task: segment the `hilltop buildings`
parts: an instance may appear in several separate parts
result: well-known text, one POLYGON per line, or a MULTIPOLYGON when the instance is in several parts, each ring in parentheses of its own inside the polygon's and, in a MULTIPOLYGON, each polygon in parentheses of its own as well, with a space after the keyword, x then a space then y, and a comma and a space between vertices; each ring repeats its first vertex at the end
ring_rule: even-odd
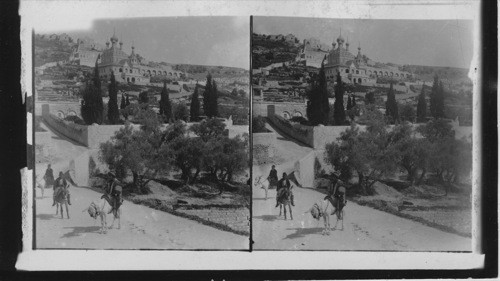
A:
POLYGON ((104 47, 96 43, 92 39, 88 38, 78 39, 76 44, 73 48, 69 60, 78 65, 82 65, 91 67, 95 66, 95 63, 99 56, 103 51, 104 47))
POLYGON ((117 42, 119 41, 115 34, 110 38, 110 42, 106 42, 106 49, 102 52, 98 66, 100 75, 103 78, 109 78, 112 72, 114 73, 117 82, 124 82, 142 85, 150 83, 150 78, 154 76, 165 76, 174 79, 186 77, 184 72, 175 70, 170 66, 148 62, 139 55, 135 53, 135 47, 131 46, 131 55, 126 54, 123 50, 123 42, 117 42))

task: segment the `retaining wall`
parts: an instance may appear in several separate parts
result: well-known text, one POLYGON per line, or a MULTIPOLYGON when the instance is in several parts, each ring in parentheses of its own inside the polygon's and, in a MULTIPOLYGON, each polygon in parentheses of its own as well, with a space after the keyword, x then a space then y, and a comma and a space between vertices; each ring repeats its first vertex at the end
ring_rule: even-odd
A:
POLYGON ((299 113, 305 117, 306 115, 306 103, 300 103, 282 102, 278 103, 268 102, 256 102, 252 104, 252 113, 254 117, 259 115, 265 117, 269 117, 273 113, 283 117, 286 113, 290 116, 294 116, 299 113), (275 108, 272 112, 268 112, 269 105, 275 108))

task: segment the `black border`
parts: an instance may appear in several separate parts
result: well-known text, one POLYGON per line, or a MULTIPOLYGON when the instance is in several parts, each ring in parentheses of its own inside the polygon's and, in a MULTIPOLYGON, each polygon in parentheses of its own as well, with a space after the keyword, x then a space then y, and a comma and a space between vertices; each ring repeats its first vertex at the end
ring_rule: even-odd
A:
POLYGON ((21 189, 20 168, 27 166, 26 127, 25 107, 22 103, 20 80, 20 18, 18 14, 19 2, 0 2, 0 88, 2 136, 1 155, 0 187, 2 191, 0 198, 0 212, 4 217, 0 219, 0 271, 0 277, 14 278, 24 280, 52 279, 56 274, 60 279, 81 280, 106 280, 115 279, 126 280, 143 279, 166 280, 173 279, 190 280, 209 279, 217 280, 296 279, 368 279, 435 278, 439 277, 454 278, 493 278, 498 276, 498 224, 497 207, 498 202, 497 121, 497 30, 497 2, 482 0, 481 5, 482 76, 480 81, 483 93, 480 106, 482 141, 481 145, 482 163, 482 188, 483 196, 481 204, 482 218, 482 248, 486 256, 484 269, 439 271, 433 270, 415 270, 335 271, 318 270, 310 271, 301 270, 273 271, 250 270, 234 271, 194 271, 144 272, 13 272, 17 254, 22 249, 21 216, 21 189))

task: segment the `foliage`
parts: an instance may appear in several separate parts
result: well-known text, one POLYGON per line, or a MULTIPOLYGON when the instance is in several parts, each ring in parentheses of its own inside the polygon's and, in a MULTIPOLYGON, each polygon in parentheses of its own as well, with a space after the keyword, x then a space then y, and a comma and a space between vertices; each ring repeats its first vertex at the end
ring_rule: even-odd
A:
POLYGON ((326 125, 328 124, 329 110, 328 94, 327 85, 324 67, 324 64, 322 63, 320 71, 312 85, 311 91, 309 93, 309 99, 306 110, 307 117, 309 121, 312 126, 316 126, 320 124, 326 125))
POLYGON ((435 118, 444 118, 444 89, 442 84, 439 79, 439 78, 436 73, 434 80, 430 96, 430 111, 431 115, 435 118))
POLYGON ((422 87, 422 89, 418 99, 417 110, 417 122, 420 123, 425 122, 427 115, 427 104, 425 96, 425 90, 424 92, 425 87, 425 83, 422 87))
POLYGON ((124 96, 122 93, 120 105, 120 110, 123 110, 126 106, 126 101, 124 96))
POLYGON ((205 115, 210 118, 219 116, 218 115, 218 104, 217 100, 218 98, 217 87, 216 83, 212 78, 210 72, 207 76, 207 81, 205 86, 205 90, 203 96, 203 105, 204 115, 205 115))
POLYGON ((199 86, 200 85, 196 84, 194 92, 191 98, 190 111, 190 121, 195 122, 199 120, 200 112, 200 107, 198 90, 199 86))
POLYGON ((362 194, 373 194, 372 185, 384 176, 396 169, 395 160, 397 155, 391 148, 391 141, 384 124, 378 124, 367 128, 365 132, 360 132, 358 128, 353 125, 348 129, 342 133, 337 142, 333 142, 325 146, 325 161, 334 166, 335 170, 343 170, 348 172, 355 171, 358 177, 358 181, 357 186, 362 194))
POLYGON ((343 101, 344 90, 344 86, 341 78, 340 73, 337 73, 336 82, 335 92, 334 113, 334 125, 340 126, 341 125, 345 125, 345 111, 343 101))
POLYGON ((399 106, 399 110, 398 110, 401 120, 404 121, 414 122, 416 115, 414 107, 410 104, 400 104, 399 106))
POLYGON ((268 131, 265 127, 265 123, 266 123, 263 117, 259 115, 260 116, 256 116, 252 117, 252 133, 261 133, 268 132, 268 131))
POLYGON ((83 119, 87 125, 91 125, 95 123, 99 124, 103 124, 103 104, 101 90, 101 82, 99 77, 99 73, 97 61, 96 62, 94 72, 94 76, 91 83, 87 82, 86 86, 83 93, 83 98, 81 104, 81 114, 83 119))
POLYGON ((120 119, 117 101, 117 85, 114 74, 112 71, 111 76, 110 83, 108 87, 108 93, 109 97, 107 114, 108 120, 111 124, 118 124, 120 119))
POLYGON ((149 96, 147 91, 144 91, 139 94, 139 103, 146 104, 150 103, 149 102, 149 96))
POLYGON ((144 110, 141 120, 142 124, 140 130, 134 130, 132 126, 127 122, 124 127, 114 134, 111 140, 100 145, 100 159, 108 165, 113 170, 131 171, 133 176, 133 183, 138 193, 148 193, 149 191, 146 186, 149 181, 153 179, 160 172, 166 170, 170 167, 172 159, 172 150, 163 140, 162 135, 159 129, 160 124, 156 117, 155 113, 149 110, 144 110))
POLYGON ((391 82, 390 87, 390 88, 387 94, 386 109, 386 115, 389 119, 391 123, 395 123, 398 122, 399 118, 398 109, 398 105, 396 101, 392 83, 391 82))
POLYGON ((369 92, 365 94, 365 104, 375 104, 375 93, 373 92, 369 92))
POLYGON ((168 90, 166 86, 166 82, 164 82, 163 87, 161 94, 161 98, 159 104, 159 112, 166 122, 170 122, 174 117, 173 117, 172 104, 169 98, 169 95, 168 90))
POLYGON ((187 106, 183 103, 178 103, 173 105, 173 116, 174 120, 181 120, 185 122, 188 122, 190 118, 189 112, 187 106))

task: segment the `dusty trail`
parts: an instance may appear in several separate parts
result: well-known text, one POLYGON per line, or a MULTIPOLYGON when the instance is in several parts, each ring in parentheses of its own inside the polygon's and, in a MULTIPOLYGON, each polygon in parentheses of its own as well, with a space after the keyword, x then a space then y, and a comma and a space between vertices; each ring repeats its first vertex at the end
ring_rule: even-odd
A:
MULTIPOLYGON (((332 231, 329 236, 322 235, 323 221, 315 221, 307 211, 314 203, 324 198, 324 194, 309 188, 294 187, 295 205, 292 209, 294 219, 285 221, 283 217, 278 217, 279 208, 275 208, 276 190, 269 190, 269 197, 266 201, 264 191, 253 186, 253 231, 254 249, 309 250, 370 250, 393 251, 472 251, 471 238, 466 238, 438 230, 413 221, 396 216, 351 202, 346 203, 345 212, 344 230, 332 231)), ((281 157, 288 157, 284 163, 276 166, 279 176, 283 172, 292 172, 295 161, 306 155, 311 149, 289 140, 284 136, 278 133, 277 148, 281 157), (294 156, 292 160, 290 155, 294 156)), ((262 166, 254 166, 254 177, 260 175, 268 176, 270 165, 262 166)), ((336 217, 331 216, 331 226, 335 225, 336 217)))
MULTIPOLYGON (((122 207, 121 229, 117 229, 117 220, 114 228, 109 230, 107 234, 100 234, 100 220, 94 221, 85 210, 91 202, 100 198, 101 194, 87 188, 70 186, 72 206, 69 205, 70 219, 66 219, 66 212, 63 219, 55 215, 57 207, 52 207, 52 189, 45 190, 43 199, 40 188, 36 188, 35 211, 36 248, 107 249, 234 249, 249 249, 249 237, 235 234, 204 225, 192 220, 179 217, 157 210, 125 201, 122 207)), ((64 171, 68 168, 69 160, 87 151, 86 147, 76 145, 67 139, 53 132, 48 128, 52 133, 52 151, 56 151, 52 165, 56 178, 59 171, 64 171)), ((48 163, 36 164, 37 179, 43 184, 42 178, 48 163)), ((108 223, 113 222, 111 213, 108 217, 108 223)))

